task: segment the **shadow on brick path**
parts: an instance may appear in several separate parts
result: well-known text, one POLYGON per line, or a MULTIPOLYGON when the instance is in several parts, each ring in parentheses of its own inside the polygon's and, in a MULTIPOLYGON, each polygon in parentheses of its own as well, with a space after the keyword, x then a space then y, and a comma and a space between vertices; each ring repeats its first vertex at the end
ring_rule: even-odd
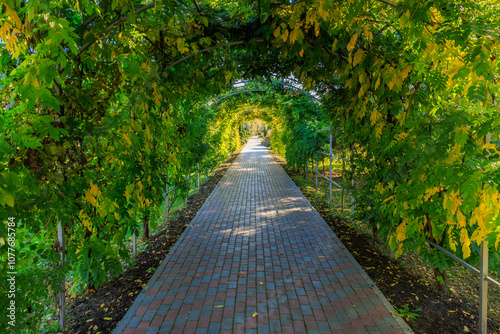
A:
POLYGON ((392 315, 390 305, 373 283, 290 179, 258 139, 251 139, 189 225, 113 333, 412 333, 410 329, 402 319, 392 315))

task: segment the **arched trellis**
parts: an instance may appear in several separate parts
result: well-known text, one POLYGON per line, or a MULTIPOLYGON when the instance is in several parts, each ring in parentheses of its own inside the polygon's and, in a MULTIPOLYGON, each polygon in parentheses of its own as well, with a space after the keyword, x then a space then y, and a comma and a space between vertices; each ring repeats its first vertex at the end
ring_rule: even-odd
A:
MULTIPOLYGON (((276 80, 270 81, 275 84, 280 84, 284 86, 290 87, 297 90, 301 91, 301 92, 306 94, 313 99, 317 100, 315 101, 320 101, 320 99, 312 94, 304 90, 300 87, 297 85, 301 83, 298 80, 290 78, 286 78, 285 80, 287 80, 291 81, 295 83, 295 85, 287 82, 279 81, 274 81, 276 80)), ((233 87, 237 85, 249 83, 253 82, 255 81, 249 80, 242 80, 244 81, 239 81, 232 84, 233 87)))
MULTIPOLYGON (((205 109, 218 103, 223 100, 230 97, 244 93, 261 92, 265 92, 270 91, 267 89, 248 89, 246 90, 236 91, 222 97, 208 104, 211 99, 208 100, 203 103, 202 106, 206 105, 205 109)), ((297 80, 290 78, 285 79, 296 83, 295 85, 287 82, 272 80, 274 81, 270 81, 275 84, 279 84, 288 87, 290 87, 301 92, 305 94, 311 98, 317 101, 321 104, 320 99, 312 94, 304 90, 298 86, 299 82, 297 80)), ((230 85, 233 87, 239 85, 256 82, 252 80, 241 80, 243 81, 238 81, 230 85)), ((225 105, 223 105, 216 109, 218 110, 225 105)))

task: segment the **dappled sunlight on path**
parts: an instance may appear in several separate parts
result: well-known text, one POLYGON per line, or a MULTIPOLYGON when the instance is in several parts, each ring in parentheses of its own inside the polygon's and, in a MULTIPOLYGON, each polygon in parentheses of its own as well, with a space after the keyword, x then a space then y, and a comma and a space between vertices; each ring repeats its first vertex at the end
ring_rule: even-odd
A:
POLYGON ((401 319, 392 315, 387 301, 333 233, 258 139, 251 139, 175 245, 113 333, 244 333, 249 332, 270 333, 314 332, 335 333, 402 333, 411 331, 401 319))

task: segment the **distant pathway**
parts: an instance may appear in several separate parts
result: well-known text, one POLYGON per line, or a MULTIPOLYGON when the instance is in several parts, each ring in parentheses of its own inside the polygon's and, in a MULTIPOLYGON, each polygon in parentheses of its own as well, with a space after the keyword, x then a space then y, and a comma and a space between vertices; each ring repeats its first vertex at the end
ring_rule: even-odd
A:
POLYGON ((319 215, 312 207, 258 139, 251 139, 175 245, 113 333, 326 333, 412 333, 403 320, 391 314, 390 305, 366 274, 319 215))

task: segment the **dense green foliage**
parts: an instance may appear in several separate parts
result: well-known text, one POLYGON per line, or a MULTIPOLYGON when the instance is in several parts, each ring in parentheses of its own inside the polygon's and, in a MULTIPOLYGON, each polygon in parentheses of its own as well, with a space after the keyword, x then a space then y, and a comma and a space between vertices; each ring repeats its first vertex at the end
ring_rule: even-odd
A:
MULTIPOLYGON (((500 240, 500 227, 497 213, 500 206, 498 84, 500 40, 498 4, 494 1, 464 1, 459 5, 449 0, 421 1, 285 1, 232 2, 206 1, 157 2, 123 1, 85 2, 5 0, 0 6, 0 69, 2 108, 0 123, 0 218, 15 217, 17 222, 16 264, 19 272, 17 289, 24 297, 18 299, 17 327, 37 332, 46 300, 56 290, 63 275, 72 275, 77 288, 97 287, 122 269, 121 260, 128 261, 125 237, 140 228, 139 221, 161 222, 166 183, 186 191, 185 178, 191 170, 212 168, 240 145, 239 124, 250 117, 260 117, 273 127, 272 145, 298 166, 317 153, 326 141, 324 127, 333 127, 337 148, 349 154, 356 174, 364 176, 363 188, 356 194, 359 217, 380 228, 380 235, 399 254, 408 248, 428 252, 426 239, 431 239, 467 258, 483 239, 498 248, 500 240), (313 88, 323 101, 319 107, 303 94, 289 95, 275 88, 261 100, 228 99, 228 103, 213 103, 236 79, 297 77, 306 89, 313 88), (67 244, 65 266, 60 267, 55 222, 65 225, 67 244), (267 110, 246 113, 242 102, 267 110)), ((0 247, 2 266, 7 265, 7 225, 0 224, 0 247)), ((446 263, 437 252, 428 253, 440 274, 446 263)), ((6 303, 6 294, 1 293, 0 305, 6 303)), ((8 323, 3 312, 0 321, 8 323)))

